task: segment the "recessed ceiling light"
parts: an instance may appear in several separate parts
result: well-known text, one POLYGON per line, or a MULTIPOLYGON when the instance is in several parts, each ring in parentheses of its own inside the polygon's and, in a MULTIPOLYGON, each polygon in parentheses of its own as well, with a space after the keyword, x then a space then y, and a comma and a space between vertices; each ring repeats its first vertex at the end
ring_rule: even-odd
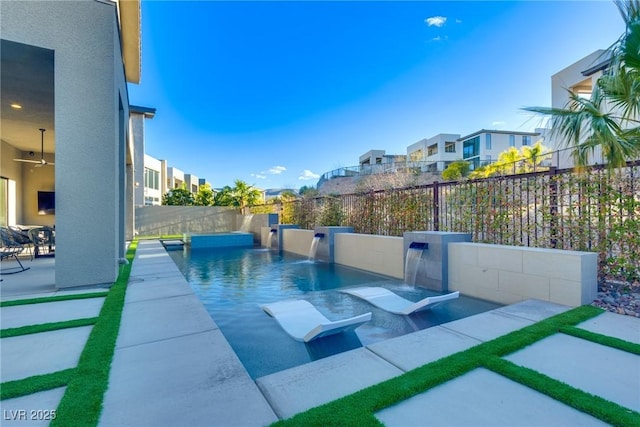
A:
POLYGON ((22 106, 21 105, 16 103, 13 103, 9 105, 14 109, 22 109, 22 106))

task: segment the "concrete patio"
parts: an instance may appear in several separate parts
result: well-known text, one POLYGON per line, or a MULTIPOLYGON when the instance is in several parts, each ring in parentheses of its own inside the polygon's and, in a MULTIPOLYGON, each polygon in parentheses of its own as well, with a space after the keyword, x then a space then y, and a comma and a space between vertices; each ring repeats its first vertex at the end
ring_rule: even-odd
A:
MULTIPOLYGON (((218 328, 162 246, 158 241, 140 241, 127 290, 122 320, 100 422, 101 426, 213 426, 263 426, 399 375, 414 368, 505 334, 569 309, 560 305, 531 300, 353 350, 253 380, 249 376, 218 328)), ((599 420, 489 371, 478 369, 380 412, 375 416, 387 426, 425 425, 427 413, 430 425, 604 425, 599 420), (464 402, 464 410, 449 403, 464 402)), ((507 359, 634 410, 640 412, 640 357, 635 355, 561 334, 557 334, 510 355, 507 359)), ((1 382, 76 366, 91 326, 1 339, 1 382)), ((3 328, 96 316, 104 298, 57 302, 0 308, 0 320, 3 328)), ((3 275, 0 287, 2 301, 91 291, 86 289, 60 292, 55 291, 53 269, 55 259, 25 260, 31 270, 13 275, 3 275)), ((640 344, 640 319, 605 312, 578 327, 640 344)), ((40 425, 35 421, 6 419, 11 410, 55 410, 65 390, 61 388, 0 402, 3 416, 2 425, 40 425)))

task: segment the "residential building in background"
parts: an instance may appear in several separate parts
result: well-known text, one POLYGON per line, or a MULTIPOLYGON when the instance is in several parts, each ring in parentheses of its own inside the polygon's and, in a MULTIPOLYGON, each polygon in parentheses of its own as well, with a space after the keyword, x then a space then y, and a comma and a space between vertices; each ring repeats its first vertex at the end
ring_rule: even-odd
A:
POLYGON ((360 168, 371 173, 380 173, 394 169, 397 163, 406 163, 406 155, 396 155, 386 154, 385 150, 370 150, 359 157, 359 164, 360 168))
POLYGON ((534 132, 522 132, 480 129, 481 130, 465 136, 458 139, 462 152, 461 159, 470 163, 472 170, 481 166, 489 164, 496 161, 500 153, 507 150, 511 147, 519 149, 524 146, 531 146, 537 142, 541 134, 534 132))
POLYGON ((165 170, 162 161, 145 154, 144 157, 144 173, 143 184, 141 187, 136 181, 136 185, 142 189, 142 198, 136 200, 136 206, 147 205, 161 205, 162 196, 167 192, 165 170))
POLYGON ((198 191, 199 187, 199 178, 196 176, 192 174, 184 174, 185 186, 185 188, 193 194, 195 195, 198 191))
MULTIPOLYGON (((551 102, 553 108, 567 108, 570 100, 570 93, 574 93, 582 97, 589 98, 596 83, 610 64, 610 53, 606 50, 598 50, 579 60, 553 75, 551 78, 552 92, 552 98, 551 102)), ((548 141, 556 152, 553 161, 559 168, 568 168, 574 166, 574 162, 571 156, 571 150, 567 149, 567 143, 555 136, 554 139, 548 141)), ((590 164, 602 163, 602 157, 600 149, 594 151, 590 164)))
POLYGON ((461 159, 462 153, 459 142, 460 134, 441 133, 430 138, 421 140, 407 147, 407 158, 409 162, 427 162, 421 170, 430 172, 443 171, 453 161, 461 159))

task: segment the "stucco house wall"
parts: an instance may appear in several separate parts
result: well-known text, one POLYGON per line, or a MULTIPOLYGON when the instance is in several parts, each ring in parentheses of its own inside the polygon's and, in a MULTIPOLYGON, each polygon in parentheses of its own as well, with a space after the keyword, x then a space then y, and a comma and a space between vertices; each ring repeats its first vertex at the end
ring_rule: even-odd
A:
POLYGON ((116 3, 99 1, 43 2, 0 2, 1 38, 53 50, 55 57, 55 136, 56 256, 55 279, 57 287, 61 288, 113 282, 117 277, 119 260, 124 255, 126 163, 127 124, 129 115, 128 98, 121 51, 116 3))

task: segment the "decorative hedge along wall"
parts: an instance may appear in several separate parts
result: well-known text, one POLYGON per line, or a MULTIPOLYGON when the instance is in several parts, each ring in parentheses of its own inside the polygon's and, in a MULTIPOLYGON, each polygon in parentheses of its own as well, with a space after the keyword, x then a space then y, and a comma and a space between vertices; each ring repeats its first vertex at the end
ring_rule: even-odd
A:
POLYGON ((542 172, 433 184, 424 186, 335 196, 302 199, 286 203, 279 207, 282 222, 296 224, 305 229, 312 229, 320 225, 337 225, 352 226, 357 233, 400 236, 406 231, 429 230, 469 232, 477 242, 599 252, 600 258, 600 272, 602 276, 625 280, 640 280, 640 161, 634 161, 612 172, 597 166, 577 172, 572 169, 558 170, 554 168, 542 172))

